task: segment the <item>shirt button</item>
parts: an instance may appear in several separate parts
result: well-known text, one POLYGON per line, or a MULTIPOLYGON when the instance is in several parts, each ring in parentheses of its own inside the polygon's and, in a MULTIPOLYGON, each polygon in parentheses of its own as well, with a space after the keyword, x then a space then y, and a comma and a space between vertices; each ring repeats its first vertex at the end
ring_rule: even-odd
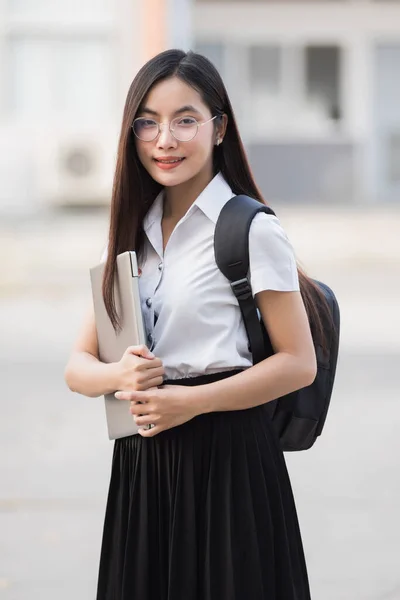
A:
POLYGON ((151 308, 152 304, 152 300, 151 298, 147 298, 146 302, 146 306, 149 308, 151 308))
POLYGON ((158 268, 159 271, 162 271, 163 269, 163 263, 161 263, 163 262, 159 263, 158 268))

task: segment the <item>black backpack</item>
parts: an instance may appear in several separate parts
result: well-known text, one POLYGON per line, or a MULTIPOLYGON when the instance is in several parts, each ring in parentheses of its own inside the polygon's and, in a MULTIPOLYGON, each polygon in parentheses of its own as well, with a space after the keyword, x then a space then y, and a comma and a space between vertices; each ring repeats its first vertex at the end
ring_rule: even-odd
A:
MULTIPOLYGON (((321 433, 325 422, 333 387, 337 362, 339 342, 340 316, 338 303, 332 290, 323 283, 313 280, 322 292, 329 308, 330 319, 322 318, 325 311, 320 311, 326 342, 325 350, 315 343, 317 362, 317 376, 311 385, 265 404, 280 439, 281 446, 284 451, 295 451, 309 449, 321 433)), ((223 208, 217 222, 214 241, 215 259, 218 267, 230 282, 233 291, 239 303, 247 333, 254 365, 274 353, 264 324, 260 321, 248 278, 249 264, 249 252, 248 239, 251 222, 257 213, 262 212, 274 215, 274 211, 252 198, 243 195, 233 197, 223 208)), ((320 304, 321 300, 319 295, 316 291, 314 301, 320 304)), ((310 322, 312 333, 314 325, 310 322)))

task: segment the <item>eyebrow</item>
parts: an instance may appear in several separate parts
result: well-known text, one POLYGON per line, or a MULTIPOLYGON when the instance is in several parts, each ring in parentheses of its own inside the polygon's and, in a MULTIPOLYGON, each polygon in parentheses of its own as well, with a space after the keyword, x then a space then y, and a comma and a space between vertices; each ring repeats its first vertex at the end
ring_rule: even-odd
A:
MULTIPOLYGON (((176 110, 174 114, 177 115, 187 112, 193 112, 199 114, 201 114, 199 110, 198 110, 192 105, 186 105, 176 110)), ((155 116, 159 116, 159 113, 147 107, 145 107, 140 111, 142 113, 146 113, 155 116)))

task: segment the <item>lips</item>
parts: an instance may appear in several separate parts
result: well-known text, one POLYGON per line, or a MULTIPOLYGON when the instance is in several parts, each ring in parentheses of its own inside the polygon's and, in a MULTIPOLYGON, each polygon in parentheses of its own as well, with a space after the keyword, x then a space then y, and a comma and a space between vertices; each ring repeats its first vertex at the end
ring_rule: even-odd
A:
POLYGON ((169 156, 165 157, 155 158, 153 159, 157 167, 158 167, 163 170, 169 170, 177 168, 183 162, 185 158, 183 157, 178 157, 169 156))
POLYGON ((183 161, 185 159, 182 157, 164 157, 162 158, 154 158, 155 161, 162 164, 173 164, 178 163, 183 161))

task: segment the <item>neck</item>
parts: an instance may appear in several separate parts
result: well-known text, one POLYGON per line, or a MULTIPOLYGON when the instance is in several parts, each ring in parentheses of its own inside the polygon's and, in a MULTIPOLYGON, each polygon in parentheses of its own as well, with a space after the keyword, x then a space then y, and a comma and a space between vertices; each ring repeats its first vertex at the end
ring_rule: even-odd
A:
POLYGON ((173 219, 177 222, 183 217, 197 198, 210 182, 213 178, 212 172, 208 172, 204 174, 200 174, 194 178, 179 185, 165 188, 164 211, 164 217, 173 219))

